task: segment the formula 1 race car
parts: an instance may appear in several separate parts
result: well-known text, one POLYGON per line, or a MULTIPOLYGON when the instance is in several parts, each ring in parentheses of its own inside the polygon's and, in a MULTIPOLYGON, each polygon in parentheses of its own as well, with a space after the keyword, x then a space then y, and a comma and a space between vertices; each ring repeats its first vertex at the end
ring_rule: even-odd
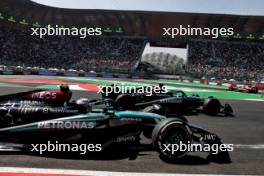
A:
POLYGON ((173 161, 178 160, 187 154, 189 150, 175 150, 174 145, 178 145, 182 144, 189 145, 195 143, 203 146, 208 145, 211 150, 204 150, 210 153, 208 159, 212 161, 225 163, 230 161, 227 147, 223 152, 222 150, 215 153, 214 149, 223 145, 220 138, 216 135, 206 130, 188 123, 188 121, 179 116, 172 118, 167 118, 158 114, 132 111, 116 111, 106 108, 99 109, 85 108, 86 112, 74 108, 74 106, 50 107, 34 104, 28 104, 21 108, 24 104, 2 105, 0 114, 1 118, 0 123, 8 121, 12 122, 1 128, 0 129, 0 151, 15 151, 32 152, 37 144, 57 143, 78 144, 100 144, 100 152, 116 150, 127 148, 129 152, 143 146, 140 142, 141 134, 148 138, 152 139, 152 149, 158 151, 162 160, 169 161, 173 161))
POLYGON ((223 114, 226 116, 233 116, 233 111, 232 107, 228 104, 222 105, 219 100, 213 97, 209 97, 206 99, 202 98, 198 95, 193 95, 189 96, 179 89, 178 91, 173 92, 157 93, 153 92, 150 96, 145 93, 131 93, 113 94, 109 94, 107 97, 104 93, 102 98, 111 98, 116 102, 115 108, 119 110, 143 110, 149 112, 154 112, 163 115, 169 116, 177 114, 187 114, 194 111, 204 112, 205 114, 214 116, 218 114, 223 114))
MULTIPOLYGON (((77 102, 86 104, 89 100, 89 105, 102 104, 109 104, 116 110, 136 110, 156 113, 162 115, 168 116, 172 116, 182 114, 187 114, 194 111, 199 112, 204 112, 205 114, 212 115, 223 114, 227 116, 233 116, 233 111, 232 107, 228 104, 222 105, 218 99, 210 97, 206 99, 202 98, 197 95, 188 96, 184 92, 179 90, 174 92, 156 93, 154 92, 150 95, 143 92, 141 93, 126 93, 121 94, 111 93, 107 95, 102 93, 102 99, 85 100, 85 102, 79 101, 77 102)), ((34 105, 34 104, 52 107, 69 105, 68 107, 72 108, 77 108, 77 113, 80 113, 78 108, 82 109, 82 104, 81 106, 75 103, 76 102, 71 103, 72 92, 70 90, 68 85, 60 85, 60 91, 54 91, 41 89, 30 91, 6 95, 0 96, 0 105, 6 105, 19 106, 17 104, 22 104, 19 110, 27 104, 34 105)), ((1 115, 1 108, 0 113, 1 115)))
POLYGON ((256 86, 246 85, 242 86, 244 87, 239 87, 235 85, 230 85, 228 88, 229 91, 233 91, 247 93, 258 94, 259 92, 257 87, 256 86))

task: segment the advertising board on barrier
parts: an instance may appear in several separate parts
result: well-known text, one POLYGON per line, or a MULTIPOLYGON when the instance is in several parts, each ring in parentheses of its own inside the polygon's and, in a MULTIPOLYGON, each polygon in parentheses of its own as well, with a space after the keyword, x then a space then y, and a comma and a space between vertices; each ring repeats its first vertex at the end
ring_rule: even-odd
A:
POLYGON ((22 72, 24 76, 25 75, 32 75, 31 71, 26 71, 26 70, 22 72))
POLYGON ((56 76, 56 72, 46 70, 44 71, 39 71, 39 75, 53 76, 56 76))
POLYGON ((15 73, 12 71, 3 71, 2 74, 5 75, 13 75, 15 73))
POLYGON ((88 77, 98 77, 97 74, 98 73, 85 73, 85 75, 83 76, 88 77))
POLYGON ((68 76, 77 77, 79 76, 78 72, 66 71, 64 74, 64 76, 68 76))

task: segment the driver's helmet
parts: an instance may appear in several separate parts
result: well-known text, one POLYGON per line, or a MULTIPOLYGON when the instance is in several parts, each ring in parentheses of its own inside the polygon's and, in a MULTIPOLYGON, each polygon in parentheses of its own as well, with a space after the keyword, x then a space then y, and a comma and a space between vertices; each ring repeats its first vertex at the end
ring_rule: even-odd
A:
POLYGON ((60 91, 66 93, 70 92, 70 90, 69 85, 65 84, 61 84, 63 85, 60 85, 60 91))
POLYGON ((75 104, 80 107, 84 108, 86 112, 90 112, 92 110, 92 106, 90 104, 90 100, 86 98, 83 98, 76 100, 75 104))

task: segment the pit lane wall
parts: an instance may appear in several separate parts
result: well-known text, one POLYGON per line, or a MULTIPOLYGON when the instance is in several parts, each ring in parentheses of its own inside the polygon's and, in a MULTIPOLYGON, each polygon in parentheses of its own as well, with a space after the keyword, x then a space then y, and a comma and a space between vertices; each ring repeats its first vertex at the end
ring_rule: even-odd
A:
MULTIPOLYGON (((84 77, 105 78, 110 78, 131 79, 154 79, 143 75, 122 74, 110 73, 102 73, 90 72, 70 71, 66 71, 64 72, 60 71, 40 70, 41 71, 33 70, 19 70, 21 71, 15 70, 0 70, 0 75, 33 75, 52 76, 56 76, 77 77, 84 77)), ((254 82, 255 83, 249 82, 225 81, 219 80, 209 80, 204 78, 200 79, 193 79, 189 77, 184 78, 180 76, 172 75, 154 75, 155 79, 166 79, 177 80, 183 82, 190 82, 190 83, 194 82, 204 84, 212 84, 216 85, 221 86, 225 84, 236 86, 238 85, 247 86, 252 86, 256 87, 260 90, 264 90, 264 83, 254 82)))

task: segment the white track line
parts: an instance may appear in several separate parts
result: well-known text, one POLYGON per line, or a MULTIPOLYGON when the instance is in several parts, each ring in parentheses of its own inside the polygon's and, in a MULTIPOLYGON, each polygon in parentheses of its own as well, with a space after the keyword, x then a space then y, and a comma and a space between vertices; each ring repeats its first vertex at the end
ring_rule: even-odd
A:
POLYGON ((245 99, 243 100, 252 101, 264 101, 264 99, 245 99))
POLYGON ((1 172, 4 173, 6 172, 11 173, 23 173, 34 174, 32 173, 39 174, 59 174, 76 175, 80 175, 87 176, 85 175, 94 176, 205 176, 250 176, 248 175, 224 175, 200 174, 175 174, 155 173, 145 173, 117 172, 97 171, 81 170, 77 170, 57 169, 50 169, 30 168, 10 167, 0 167, 0 174, 1 172))
POLYGON ((233 146, 237 148, 252 149, 264 149, 264 144, 254 144, 256 145, 250 144, 236 144, 233 146))

